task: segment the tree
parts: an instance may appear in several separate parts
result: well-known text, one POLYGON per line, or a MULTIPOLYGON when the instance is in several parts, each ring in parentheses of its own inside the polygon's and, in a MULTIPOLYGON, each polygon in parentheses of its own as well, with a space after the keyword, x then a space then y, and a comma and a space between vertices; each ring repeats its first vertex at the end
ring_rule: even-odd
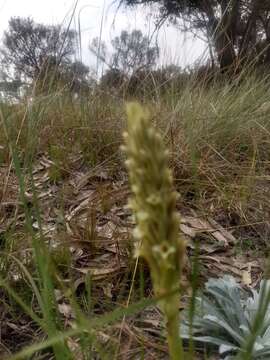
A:
POLYGON ((123 87, 127 81, 127 78, 123 72, 117 69, 112 68, 110 69, 109 69, 101 76, 100 81, 100 87, 103 89, 112 89, 123 90, 123 87))
POLYGON ((89 68, 85 65, 79 61, 71 62, 67 62, 58 66, 52 59, 48 59, 48 61, 44 63, 37 78, 34 83, 35 93, 40 94, 50 93, 50 92, 59 90, 64 88, 69 90, 72 93, 77 93, 81 92, 81 90, 89 87, 89 68))
POLYGON ((142 70, 150 70, 155 65, 159 55, 159 49, 157 45, 151 46, 147 37, 143 35, 140 30, 134 30, 130 32, 123 30, 120 35, 112 39, 111 43, 113 51, 111 55, 108 54, 108 50, 106 44, 98 42, 98 38, 95 38, 90 46, 90 50, 111 69, 117 70, 127 75, 131 75, 142 70))
POLYGON ((160 24, 167 19, 172 21, 183 29, 192 31, 198 35, 199 31, 203 33, 209 44, 210 49, 213 47, 215 55, 215 59, 218 63, 222 71, 238 66, 249 61, 256 61, 262 63, 270 62, 270 0, 121 0, 121 3, 129 6, 143 4, 157 4, 159 8, 160 20, 160 24))
POLYGON ((4 32, 3 43, 1 51, 2 65, 5 69, 6 73, 10 73, 10 77, 21 77, 25 80, 32 80, 38 77, 44 67, 44 64, 52 63, 57 66, 70 61, 75 52, 75 46, 76 32, 68 29, 62 29, 59 25, 55 26, 49 26, 37 23, 30 18, 12 17, 9 22, 9 26, 8 30, 4 32))
POLYGON ((63 65, 62 70, 62 77, 67 80, 65 81, 70 84, 70 88, 73 92, 78 93, 84 90, 90 89, 89 88, 91 82, 92 84, 93 80, 89 75, 89 67, 79 61, 74 61, 74 62, 63 65))
POLYGON ((148 38, 142 34, 141 30, 134 30, 130 33, 124 30, 120 34, 111 41, 114 51, 112 58, 112 66, 115 68, 120 69, 127 74, 131 74, 141 70, 150 70, 154 66, 159 55, 159 49, 157 45, 153 46, 150 46, 148 38))
POLYGON ((86 65, 79 61, 74 60, 76 50, 75 43, 77 35, 75 31, 67 29, 62 29, 59 25, 49 26, 36 23, 30 18, 20 18, 16 17, 9 20, 9 29, 4 33, 3 46, 1 53, 1 83, 3 92, 15 85, 20 87, 24 84, 31 85, 30 90, 34 89, 35 94, 43 94, 48 92, 65 88, 74 93, 84 92, 88 91, 93 82, 89 75, 89 69, 86 65))

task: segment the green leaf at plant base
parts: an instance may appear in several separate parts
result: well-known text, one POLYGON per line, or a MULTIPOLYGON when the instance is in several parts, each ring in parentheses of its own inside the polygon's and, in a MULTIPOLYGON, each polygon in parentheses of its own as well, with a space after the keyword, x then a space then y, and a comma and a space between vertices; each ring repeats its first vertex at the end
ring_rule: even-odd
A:
POLYGON ((252 350, 250 356, 251 359, 270 359, 270 308, 268 304, 270 281, 266 280, 261 282, 259 291, 254 290, 248 291, 241 288, 233 277, 229 276, 225 276, 220 279, 210 279, 206 284, 204 293, 196 298, 195 314, 191 323, 188 319, 188 314, 185 312, 180 329, 181 337, 188 340, 191 332, 194 341, 207 344, 207 347, 218 348, 221 359, 232 359, 238 354, 244 353, 248 339, 252 338, 254 331, 254 326, 255 320, 263 304, 266 310, 262 315, 260 319, 260 325, 256 332, 256 336, 253 342, 252 350))

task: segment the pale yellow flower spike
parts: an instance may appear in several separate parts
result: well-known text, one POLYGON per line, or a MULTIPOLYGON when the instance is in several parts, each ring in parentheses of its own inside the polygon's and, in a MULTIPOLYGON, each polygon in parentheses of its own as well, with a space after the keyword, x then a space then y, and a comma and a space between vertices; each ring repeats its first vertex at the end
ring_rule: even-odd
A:
POLYGON ((168 166, 168 153, 165 149, 160 135, 151 124, 149 113, 136 103, 128 103, 127 108, 128 122, 127 131, 124 135, 125 144, 124 149, 127 156, 126 165, 128 169, 131 189, 133 194, 130 205, 135 217, 136 225, 134 232, 134 237, 136 241, 137 255, 144 257, 148 264, 150 269, 153 285, 156 296, 165 296, 159 301, 159 305, 164 314, 166 321, 168 342, 171 359, 176 360, 183 359, 182 343, 179 334, 179 286, 182 266, 184 261, 185 247, 184 241, 179 236, 179 220, 175 208, 177 195, 173 188, 173 181, 171 172, 168 166))

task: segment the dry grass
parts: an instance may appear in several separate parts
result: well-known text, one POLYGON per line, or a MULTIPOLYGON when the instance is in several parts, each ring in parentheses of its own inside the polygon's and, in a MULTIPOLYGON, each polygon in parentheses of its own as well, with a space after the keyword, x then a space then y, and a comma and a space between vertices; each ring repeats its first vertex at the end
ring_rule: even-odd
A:
MULTIPOLYGON (((84 314, 99 316, 119 307, 125 309, 126 305, 152 294, 148 271, 144 263, 140 264, 138 273, 134 274, 134 265, 130 232, 134 224, 125 206, 129 192, 126 173, 123 164, 123 155, 119 150, 125 125, 124 100, 115 95, 105 94, 93 94, 78 100, 71 99, 69 95, 59 93, 35 99, 30 103, 12 105, 2 104, 1 109, 7 133, 3 132, 3 122, 0 123, 0 218, 1 276, 39 316, 39 305, 24 270, 14 259, 18 259, 30 273, 32 279, 38 282, 37 266, 33 260, 33 240, 25 227, 25 205, 19 197, 19 184, 10 148, 15 149, 19 160, 20 173, 25 181, 27 206, 35 230, 38 222, 37 209, 41 219, 43 233, 56 273, 51 277, 61 297, 56 299, 62 320, 59 332, 70 327, 73 321, 68 288, 73 288, 75 297, 82 307, 84 314)), ((238 243, 210 261, 209 254, 202 253, 202 275, 207 277, 211 273, 229 271, 232 264, 225 264, 228 258, 243 264, 256 258, 259 253, 268 253, 270 202, 269 173, 270 90, 267 82, 252 78, 248 78, 239 83, 203 85, 190 84, 180 90, 170 89, 161 96, 158 91, 151 99, 143 99, 152 114, 152 120, 156 127, 161 130, 166 144, 170 151, 170 161, 174 174, 176 187, 181 196, 177 205, 183 214, 211 218, 233 233, 238 243)), ((160 329, 160 313, 153 307, 137 316, 98 331, 97 339, 87 339, 92 355, 101 352, 100 346, 113 353, 115 358, 124 358, 123 349, 128 354, 127 358, 145 353, 145 359, 164 358, 166 351, 160 329)), ((45 331, 36 325, 25 325, 30 316, 19 310, 7 289, 3 287, 0 308, 4 309, 0 322, 8 320, 0 341, 2 354, 13 353, 27 344, 43 340, 45 331), (18 348, 9 340, 11 336, 18 341, 18 348), (29 339, 22 334, 30 333, 29 339)), ((36 352, 35 359, 52 357, 52 352, 36 352)), ((260 275, 259 264, 252 275, 252 281, 256 281, 260 275)), ((78 337, 74 341, 73 347, 78 347, 78 337)))

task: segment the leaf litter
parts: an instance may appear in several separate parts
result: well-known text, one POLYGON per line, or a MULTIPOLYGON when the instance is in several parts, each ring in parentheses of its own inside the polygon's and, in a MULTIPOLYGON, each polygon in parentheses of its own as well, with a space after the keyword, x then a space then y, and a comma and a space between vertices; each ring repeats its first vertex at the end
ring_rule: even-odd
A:
MULTIPOLYGON (((33 178, 42 224, 42 229, 48 245, 51 249, 66 248, 70 252, 71 258, 72 279, 66 279, 76 285, 76 291, 86 286, 86 277, 90 276, 98 299, 99 311, 103 312, 102 301, 119 306, 125 306, 130 284, 127 273, 132 273, 131 265, 132 253, 132 240, 131 231, 134 225, 130 210, 126 206, 129 193, 127 178, 124 172, 116 178, 111 177, 109 169, 98 167, 89 171, 80 165, 80 156, 70 160, 70 173, 58 182, 50 178, 50 168, 55 165, 46 153, 41 155, 33 170, 33 178), (126 280, 128 286, 121 288, 126 280)), ((255 286, 261 278, 264 259, 236 249, 239 239, 235 237, 233 228, 225 228, 213 218, 203 216, 198 212, 185 206, 180 200, 179 206, 181 213, 179 234, 185 238, 187 243, 188 262, 195 257, 196 248, 199 248, 198 259, 201 270, 200 276, 203 282, 210 277, 222 276, 226 274, 232 275, 245 286, 255 286)), ((115 335, 111 328, 105 337, 117 339, 117 333, 122 335, 120 341, 126 344, 124 348, 136 357, 136 350, 146 347, 148 354, 145 358, 164 358, 166 351, 162 337, 157 336, 160 332, 161 317, 159 312, 151 308, 143 311, 140 318, 125 320, 125 325, 120 332, 118 324, 114 326, 115 335)), ((0 207, 0 240, 12 226, 14 233, 22 231, 25 220, 23 206, 19 199, 18 180, 11 169, 4 193, 1 198, 0 207)), ((58 309, 70 327, 75 316, 71 305, 65 301, 63 293, 58 288, 58 309)), ((23 263, 29 263, 29 257, 23 246, 13 250, 23 263)), ((29 182, 25 195, 28 202, 33 205, 33 192, 29 182)), ((15 283, 18 277, 16 266, 11 266, 9 276, 15 283)), ((75 339, 69 339, 69 347, 78 353, 78 347, 75 339)), ((7 168, 0 167, 1 178, 6 179, 7 168)), ((38 231, 38 222, 33 218, 32 227, 38 231)), ((13 325, 25 331, 24 326, 19 323, 13 325)), ((186 276, 188 281, 189 268, 187 264, 186 276)), ((4 180, 0 187, 4 189, 4 180)), ((151 294, 151 286, 147 293, 151 294)), ((123 354, 118 358, 124 358, 123 354)))

